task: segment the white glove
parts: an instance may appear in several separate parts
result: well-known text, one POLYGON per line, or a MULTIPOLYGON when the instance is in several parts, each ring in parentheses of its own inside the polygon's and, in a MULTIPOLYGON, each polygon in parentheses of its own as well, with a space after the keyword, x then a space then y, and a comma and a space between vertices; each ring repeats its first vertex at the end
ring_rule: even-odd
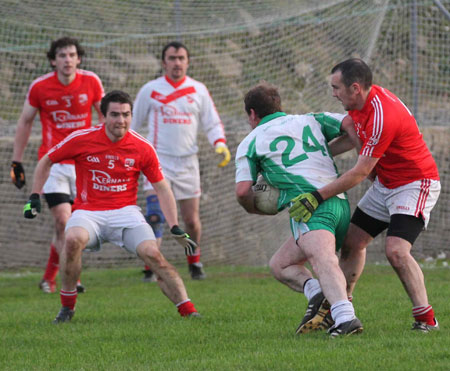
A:
POLYGON ((175 225, 171 228, 170 232, 172 237, 185 249, 185 253, 187 256, 191 256, 195 255, 196 250, 198 246, 197 245, 190 237, 189 235, 176 225, 175 225))

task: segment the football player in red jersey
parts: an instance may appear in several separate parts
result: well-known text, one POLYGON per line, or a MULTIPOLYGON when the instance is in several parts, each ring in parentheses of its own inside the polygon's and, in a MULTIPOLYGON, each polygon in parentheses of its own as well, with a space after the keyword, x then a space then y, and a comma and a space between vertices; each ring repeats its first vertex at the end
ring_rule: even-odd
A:
POLYGON ((420 267, 411 254, 412 245, 420 233, 428 224, 431 211, 437 201, 441 187, 437 166, 424 140, 413 115, 401 100, 385 88, 372 84, 372 72, 362 59, 353 58, 337 64, 331 71, 331 83, 333 94, 342 104, 354 121, 356 131, 362 143, 358 160, 354 167, 333 182, 318 190, 318 198, 308 193, 297 196, 290 210, 291 216, 299 220, 307 220, 322 201, 354 187, 375 171, 376 176, 373 183, 359 203, 352 217, 350 226, 342 250, 340 263, 347 280, 347 291, 350 296, 364 268, 367 245, 379 234, 387 228, 385 248, 387 258, 399 277, 413 305, 412 312, 415 321, 411 329, 426 332, 439 329, 433 309, 429 304, 423 274, 420 267))
MULTIPOLYGON (((25 185, 25 173, 22 164, 22 159, 31 131, 35 116, 39 111, 42 128, 42 141, 38 153, 38 160, 51 148, 75 130, 91 127, 92 106, 96 111, 100 121, 102 117, 100 110, 100 102, 104 93, 102 84, 98 76, 92 72, 78 69, 85 51, 76 39, 68 37, 63 37, 51 43, 47 56, 54 71, 35 79, 30 86, 17 127, 15 138, 11 171, 12 182, 20 189, 25 185)), ((45 273, 39 285, 40 289, 48 294, 56 291, 55 279, 59 268, 59 256, 64 240, 64 229, 67 221, 71 214, 71 203, 75 194, 75 170, 71 161, 66 161, 53 167, 49 178, 42 191, 51 211, 54 220, 55 230, 45 273)), ((79 282, 78 287, 79 292, 84 292, 84 288, 79 282)))
POLYGON ((112 91, 102 99, 101 110, 105 117, 105 123, 95 127, 74 132, 50 150, 39 162, 36 168, 30 201, 24 206, 24 217, 33 219, 40 210, 40 201, 38 192, 46 181, 52 165, 69 159, 74 161, 77 178, 77 194, 74 204, 74 211, 66 225, 65 240, 61 256, 61 273, 62 287, 60 292, 62 307, 54 321, 55 324, 70 321, 74 314, 77 297, 76 282, 81 272, 81 265, 82 252, 85 248, 99 250, 103 242, 110 241, 137 255, 156 273, 161 290, 176 306, 181 316, 199 316, 193 304, 188 297, 183 281, 174 267, 167 262, 159 250, 153 231, 136 205, 139 175, 142 172, 152 184, 161 203, 162 212, 167 220, 172 235, 178 243, 184 247, 187 256, 195 255, 196 245, 183 230, 178 227, 178 219, 175 199, 168 183, 162 173, 158 158, 152 144, 130 128, 132 113, 132 101, 127 93, 120 91, 112 91))

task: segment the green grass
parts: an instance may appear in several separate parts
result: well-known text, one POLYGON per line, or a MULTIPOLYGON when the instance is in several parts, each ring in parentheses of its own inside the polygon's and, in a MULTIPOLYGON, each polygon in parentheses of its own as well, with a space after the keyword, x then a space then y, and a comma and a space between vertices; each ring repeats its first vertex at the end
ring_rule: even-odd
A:
POLYGON ((139 269, 102 270, 84 270, 83 281, 87 288, 87 293, 79 295, 76 315, 71 323, 56 326, 50 323, 60 308, 59 295, 48 295, 38 292, 37 285, 41 272, 18 274, 2 273, 0 277, 0 370, 356 370, 450 370, 450 313, 449 302, 450 284, 448 268, 425 269, 428 292, 440 322, 441 331, 427 334, 411 331, 411 305, 398 279, 389 266, 368 266, 357 287, 354 297, 355 309, 365 328, 364 333, 359 336, 331 340, 324 332, 295 336, 294 332, 304 313, 307 304, 304 296, 293 292, 273 279, 266 268, 232 267, 209 267, 207 281, 197 282, 188 279, 184 267, 180 268, 190 296, 203 316, 201 320, 180 318, 174 307, 161 293, 155 283, 145 284, 140 281, 139 269))

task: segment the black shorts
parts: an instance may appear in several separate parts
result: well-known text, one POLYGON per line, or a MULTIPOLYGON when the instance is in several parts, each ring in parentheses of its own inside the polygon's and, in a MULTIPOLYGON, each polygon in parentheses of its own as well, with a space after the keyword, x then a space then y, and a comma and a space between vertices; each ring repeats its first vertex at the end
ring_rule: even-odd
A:
POLYGON ((51 208, 60 204, 64 203, 68 203, 73 204, 73 200, 70 199, 70 195, 69 194, 61 193, 46 193, 48 194, 44 194, 44 196, 49 207, 50 208, 51 208))
POLYGON ((424 223, 423 219, 411 215, 399 214, 394 214, 392 215, 389 223, 381 221, 372 217, 365 213, 358 207, 357 207, 351 219, 351 223, 354 224, 366 232, 374 238, 388 227, 387 236, 393 236, 401 238, 413 244, 424 227, 424 223))

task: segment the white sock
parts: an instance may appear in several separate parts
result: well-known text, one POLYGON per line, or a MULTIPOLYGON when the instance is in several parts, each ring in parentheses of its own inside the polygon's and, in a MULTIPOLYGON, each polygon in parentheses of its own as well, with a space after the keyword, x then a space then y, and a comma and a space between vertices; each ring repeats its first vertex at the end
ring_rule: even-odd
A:
POLYGON ((314 278, 308 280, 304 286, 304 294, 308 300, 308 301, 312 300, 310 299, 322 291, 318 280, 314 278))
POLYGON ((342 323, 352 320, 356 318, 354 308, 351 302, 347 300, 342 300, 335 303, 331 306, 331 313, 332 317, 335 322, 335 327, 337 327, 342 323))

